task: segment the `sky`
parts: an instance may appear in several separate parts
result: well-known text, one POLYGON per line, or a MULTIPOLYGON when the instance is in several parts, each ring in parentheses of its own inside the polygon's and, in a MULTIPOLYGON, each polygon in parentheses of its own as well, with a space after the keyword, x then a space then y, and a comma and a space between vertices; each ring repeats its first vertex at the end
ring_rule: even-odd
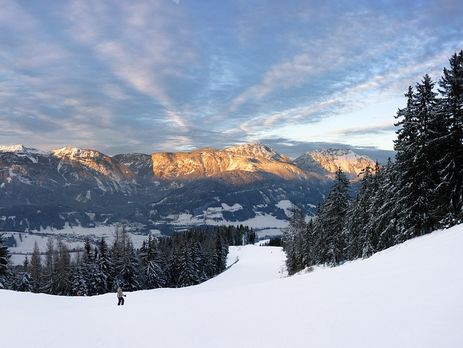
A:
POLYGON ((389 150, 393 148, 395 112, 406 103, 402 93, 427 73, 437 81, 451 54, 463 48, 463 17, 460 0, 418 1, 220 0, 174 0, 50 1, 0 0, 0 144, 21 144, 46 150, 67 146, 99 149, 106 154, 185 150, 210 146, 218 148, 242 142, 265 141, 290 147, 309 142, 341 143, 389 150))

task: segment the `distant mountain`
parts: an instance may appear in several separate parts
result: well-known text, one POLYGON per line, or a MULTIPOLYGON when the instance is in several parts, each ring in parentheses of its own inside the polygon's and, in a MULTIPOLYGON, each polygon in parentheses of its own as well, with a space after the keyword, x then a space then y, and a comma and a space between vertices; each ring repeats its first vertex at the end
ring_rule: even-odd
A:
POLYGON ((284 153, 291 158, 296 158, 308 152, 325 150, 330 149, 347 149, 351 150, 357 154, 366 156, 372 160, 377 161, 381 164, 386 164, 389 158, 394 159, 395 155, 395 151, 389 150, 379 149, 375 147, 368 147, 354 146, 345 144, 337 143, 302 141, 298 141, 282 138, 261 139, 265 144, 269 145, 278 152, 284 153))
POLYGON ((363 165, 371 165, 372 161, 351 151, 339 150, 320 151, 304 155, 294 161, 263 144, 254 143, 234 146, 220 150, 208 148, 187 152, 140 154, 123 154, 109 156, 95 150, 68 147, 46 152, 17 145, 0 147, 0 230, 14 230, 25 231, 51 227, 60 229, 68 225, 92 226, 123 221, 135 224, 146 230, 155 229, 165 231, 192 225, 215 224, 237 224, 244 223, 261 229, 285 226, 290 204, 296 204, 310 214, 328 191, 333 173, 339 165, 354 177, 361 170, 363 165))
POLYGON ((352 179, 357 179, 360 173, 367 167, 374 168, 375 166, 375 162, 367 156, 362 156, 349 149, 336 149, 328 148, 330 149, 318 150, 309 152, 297 158, 294 162, 299 168, 309 172, 314 172, 323 175, 327 175, 334 174, 339 168, 347 174, 352 179))
MULTIPOLYGON (((287 157, 277 153, 267 146, 258 143, 254 144, 247 144, 230 147, 220 150, 210 148, 202 149, 190 152, 164 153, 153 153, 151 162, 155 163, 154 170, 154 174, 161 178, 187 178, 210 177, 222 177, 226 179, 228 173, 237 172, 242 172, 241 177, 246 181, 246 173, 263 173, 274 175, 281 178, 289 180, 293 179, 306 178, 308 174, 299 168, 287 157)), ((250 181, 255 180, 259 176, 248 174, 250 181)))

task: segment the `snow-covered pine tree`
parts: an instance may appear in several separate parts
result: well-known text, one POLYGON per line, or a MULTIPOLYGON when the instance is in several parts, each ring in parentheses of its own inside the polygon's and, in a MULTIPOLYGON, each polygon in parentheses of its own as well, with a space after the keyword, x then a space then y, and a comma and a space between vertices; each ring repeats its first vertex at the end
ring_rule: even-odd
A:
POLYGON ((163 262, 161 253, 158 247, 158 243, 156 239, 152 237, 150 233, 147 241, 143 243, 143 244, 140 250, 140 263, 141 271, 140 275, 141 281, 141 286, 146 289, 150 289, 163 287, 166 285, 165 266, 164 262, 163 262))
POLYGON ((84 262, 85 262, 89 263, 93 261, 92 248, 90 241, 91 240, 87 237, 86 236, 84 243, 84 262))
POLYGON ((74 263, 71 270, 70 281, 70 294, 76 296, 87 296, 88 294, 87 282, 86 280, 84 266, 83 262, 81 262, 79 257, 75 264, 74 263))
POLYGON ((14 290, 24 292, 31 292, 32 290, 32 285, 30 271, 29 261, 27 255, 23 264, 23 268, 21 272, 18 273, 16 279, 14 287, 14 290))
POLYGON ((299 216, 303 214, 300 211, 297 207, 293 205, 289 210, 290 214, 289 219, 289 224, 288 228, 284 231, 283 236, 283 248, 286 254, 286 266, 289 276, 299 271, 301 267, 299 260, 302 256, 300 253, 301 246, 297 246, 298 240, 298 235, 300 232, 301 225, 300 227, 299 216))
POLYGON ((139 268, 138 256, 128 235, 125 229, 122 229, 119 238, 117 235, 113 249, 113 255, 115 258, 114 265, 114 269, 117 281, 122 283, 124 290, 131 291, 139 290, 140 286, 138 280, 138 266, 139 268))
POLYGON ((203 259, 202 264, 203 269, 207 279, 211 278, 216 275, 217 255, 215 248, 215 239, 211 236, 205 240, 203 244, 202 255, 203 259))
POLYGON ((417 176, 421 178, 421 182, 420 189, 423 193, 419 203, 422 207, 419 207, 420 221, 420 227, 423 233, 429 233, 435 228, 438 219, 434 215, 436 205, 435 198, 435 192, 440 180, 439 174, 437 168, 437 164, 442 155, 442 151, 447 150, 441 146, 437 147, 436 141, 445 135, 445 129, 442 128, 441 114, 438 109, 438 104, 437 93, 434 92, 434 83, 427 73, 421 83, 416 84, 415 104, 419 126, 419 138, 415 140, 418 144, 418 153, 416 153, 416 162, 417 176))
POLYGON ((199 265, 193 254, 193 250, 189 244, 185 243, 181 246, 180 258, 179 260, 180 270, 178 280, 178 286, 182 287, 199 284, 201 281, 201 274, 199 265))
POLYGON ((400 205, 398 204, 399 198, 397 192, 397 186, 398 176, 396 168, 389 158, 387 165, 380 168, 377 173, 379 186, 374 195, 370 209, 370 219, 369 224, 377 237, 378 235, 378 243, 375 250, 378 251, 388 248, 396 243, 396 239, 398 238, 398 218, 400 214, 400 205))
POLYGON ((255 244, 257 240, 257 235, 255 231, 251 228, 247 227, 245 229, 245 236, 246 244, 255 244))
POLYGON ((111 277, 112 271, 112 267, 110 253, 106 241, 103 236, 98 243, 98 254, 96 262, 97 262, 99 268, 99 272, 101 273, 102 280, 104 284, 102 284, 105 292, 111 291, 112 278, 111 277))
MULTIPOLYGON (((203 252, 203 249, 198 237, 197 239, 193 242, 192 249, 192 258, 194 263, 196 263, 198 270, 198 278, 200 283, 209 279, 209 278, 206 272, 206 267, 207 261, 204 259, 207 254, 203 252)), ((228 253, 228 247, 227 249, 227 255, 228 253)))
POLYGON ((438 188, 438 193, 439 203, 438 210, 443 224, 448 225, 453 225, 463 220, 463 215, 462 211, 463 207, 463 49, 459 53, 455 53, 450 59, 450 69, 444 68, 443 75, 439 83, 439 91, 442 97, 440 105, 440 112, 442 115, 442 120, 446 126, 447 130, 446 136, 441 139, 441 146, 445 149, 444 156, 439 164, 441 183, 438 188))
POLYGON ((345 250, 345 241, 343 232, 346 220, 346 216, 350 201, 348 189, 349 189, 349 181, 341 169, 337 170, 334 184, 319 212, 315 227, 317 243, 317 247, 319 251, 319 262, 333 266, 339 264, 346 259, 345 250))
POLYGON ((228 245, 225 240, 220 234, 221 233, 216 233, 216 249, 215 247, 216 255, 216 270, 215 274, 219 274, 220 273, 226 269, 226 263, 228 252, 228 245))
POLYGON ((1 234, 0 237, 0 289, 5 287, 8 274, 9 274, 9 267, 8 269, 9 261, 9 254, 8 249, 3 240, 3 236, 1 234))
MULTIPOLYGON (((360 187, 355 198, 349 208, 346 215, 346 223, 343 232, 346 245, 346 252, 345 257, 350 260, 360 257, 366 257, 370 255, 374 252, 375 246, 373 230, 369 224, 371 218, 370 209, 373 203, 372 200, 376 187, 377 178, 371 167, 366 167, 361 174, 362 178, 360 183, 360 187)), ((377 172, 379 166, 376 169, 377 172)))
POLYGON ((398 192, 400 198, 402 231, 400 231, 399 240, 401 241, 430 232, 435 224, 432 217, 433 205, 432 197, 436 186, 434 179, 436 175, 432 172, 436 166, 433 162, 434 157, 430 145, 434 135, 430 126, 436 112, 437 99, 436 94, 433 90, 434 84, 429 76, 425 75, 421 83, 416 84, 416 93, 410 88, 406 95, 408 99, 406 108, 398 111, 397 118, 401 119, 398 124, 401 128, 397 131, 398 137, 395 143, 397 168, 400 175, 398 183, 399 187, 398 192))
POLYGON ((107 286, 106 279, 101 270, 99 266, 96 262, 96 260, 88 260, 83 262, 82 266, 83 266, 82 270, 84 275, 87 289, 87 292, 89 296, 105 293, 107 290, 107 286))
POLYGON ((316 260, 314 253, 314 235, 313 237, 314 231, 313 222, 311 219, 305 226, 305 228, 302 233, 302 251, 303 255, 302 260, 303 264, 303 268, 311 266, 315 264, 316 260))
POLYGON ((115 233, 115 237, 113 245, 111 252, 114 275, 113 273, 114 284, 113 287, 118 287, 116 286, 122 285, 125 290, 129 290, 132 284, 126 284, 126 282, 131 283, 134 278, 134 270, 131 263, 131 252, 127 247, 129 246, 133 248, 132 244, 128 240, 128 236, 126 231, 125 226, 117 226, 115 233))

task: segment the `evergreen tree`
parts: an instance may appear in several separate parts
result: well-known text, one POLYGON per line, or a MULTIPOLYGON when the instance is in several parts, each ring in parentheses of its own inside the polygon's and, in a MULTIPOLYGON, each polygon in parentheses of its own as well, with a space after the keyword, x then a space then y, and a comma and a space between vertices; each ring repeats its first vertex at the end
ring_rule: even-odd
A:
POLYGON ((396 168, 389 158, 387 165, 379 170, 377 173, 379 185, 378 190, 374 193, 373 203, 370 209, 370 217, 371 219, 369 223, 374 232, 378 237, 378 243, 376 247, 376 252, 390 247, 396 243, 399 233, 398 225, 399 217, 401 213, 400 208, 399 199, 397 191, 398 174, 396 168))
POLYGON ((76 296, 87 296, 88 294, 87 280, 85 276, 86 272, 84 264, 80 260, 79 256, 72 268, 70 279, 70 294, 76 296))
POLYGON ((125 226, 116 230, 116 235, 113 247, 113 251, 112 253, 115 278, 117 285, 122 285, 124 290, 131 291, 137 290, 141 287, 138 282, 138 256, 137 256, 132 243, 126 231, 125 226))
MULTIPOLYGON (((316 262, 314 248, 314 235, 313 237, 314 231, 313 222, 311 219, 306 225, 305 223, 305 228, 302 232, 302 251, 303 255, 302 260, 303 264, 303 268, 311 266, 315 264, 316 262)), ((270 239, 270 246, 273 240, 270 239)))
MULTIPOLYGON (((346 215, 346 224, 343 232, 346 243, 346 252, 345 257, 350 260, 360 257, 366 257, 370 255, 374 252, 375 246, 374 235, 369 222, 371 218, 370 212, 370 208, 372 204, 372 200, 373 194, 376 188, 376 176, 372 172, 372 168, 368 167, 361 174, 363 177, 361 181, 359 190, 346 215)), ((376 170, 379 170, 378 165, 376 170)))
POLYGON ((29 272, 29 261, 27 255, 23 264, 23 268, 21 272, 18 273, 16 279, 14 287, 14 290, 24 292, 31 292, 32 290, 32 285, 31 276, 29 272))
POLYGON ((178 280, 178 286, 182 287, 186 286, 195 285, 200 283, 202 279, 200 272, 200 269, 198 264, 198 260, 195 256, 193 252, 192 248, 185 244, 181 246, 179 262, 180 268, 178 280))
POLYGON ((301 270, 305 267, 304 262, 303 239, 303 234, 306 230, 305 218, 303 213, 297 206, 292 206, 289 210, 290 212, 288 229, 284 233, 283 237, 284 245, 284 249, 287 255, 286 266, 289 275, 293 274, 301 270))
POLYGON ((9 275, 9 270, 8 266, 9 262, 9 257, 10 257, 7 246, 4 244, 3 237, 4 236, 0 235, 0 289, 5 287, 8 275, 9 275))
POLYGON ((150 289, 164 287, 167 281, 164 269, 165 269, 165 264, 163 261, 162 255, 159 249, 157 240, 152 238, 150 233, 147 242, 144 242, 140 251, 140 260, 142 280, 142 284, 144 288, 150 289))
POLYGON ((220 273, 226 269, 226 262, 228 251, 228 246, 223 237, 218 233, 216 235, 216 249, 215 247, 216 255, 216 270, 215 274, 216 274, 220 273))
POLYGON ((452 225, 463 221, 462 211, 463 207, 463 49, 459 53, 455 53, 450 59, 450 69, 444 68, 443 75, 439 83, 439 91, 442 97, 440 105, 440 112, 442 116, 442 120, 446 127, 447 131, 445 136, 441 137, 440 148, 444 149, 444 155, 442 159, 439 163, 441 182, 438 188, 438 195, 439 201, 438 212, 443 224, 452 225))
POLYGON ((43 269, 43 278, 41 284, 41 292, 51 294, 55 294, 55 286, 54 271, 55 261, 54 263, 55 252, 53 240, 50 237, 47 242, 47 249, 45 255, 45 263, 43 269))
POLYGON ((109 249, 106 242, 104 237, 102 237, 99 242, 98 247, 99 250, 97 258, 97 263, 99 267, 99 271, 101 274, 103 285, 102 283, 104 289, 103 292, 111 291, 112 277, 111 278, 112 270, 112 266, 110 254, 109 249))
POLYGON ((430 146, 435 135, 431 126, 435 117, 437 101, 436 95, 433 91, 434 84, 427 74, 421 82, 416 85, 416 94, 410 88, 406 95, 408 99, 407 107, 399 112, 397 116, 400 120, 398 125, 402 127, 398 131, 398 137, 395 144, 397 153, 396 157, 397 167, 399 171, 399 193, 400 199, 399 203, 402 211, 401 222, 403 229, 400 233, 399 240, 404 240, 430 232, 435 224, 432 213, 433 209, 432 197, 437 186, 435 182, 436 175, 433 171, 435 167, 434 161, 435 157, 430 146))
POLYGON ((61 295, 65 295, 69 294, 70 290, 70 273, 71 269, 70 264, 70 254, 68 249, 64 242, 60 239, 58 239, 57 247, 56 247, 54 260, 54 290, 56 294, 61 295))
POLYGON ((319 263, 331 265, 337 265, 346 259, 345 250, 345 242, 344 227, 350 199, 348 191, 349 187, 349 181, 341 169, 337 170, 334 184, 329 194, 320 209, 315 228, 316 234, 316 242, 319 254, 319 263))
POLYGON ((30 266, 31 280, 31 287, 33 292, 39 292, 40 290, 41 285, 42 269, 41 257, 39 248, 37 243, 35 240, 33 252, 31 258, 30 266))

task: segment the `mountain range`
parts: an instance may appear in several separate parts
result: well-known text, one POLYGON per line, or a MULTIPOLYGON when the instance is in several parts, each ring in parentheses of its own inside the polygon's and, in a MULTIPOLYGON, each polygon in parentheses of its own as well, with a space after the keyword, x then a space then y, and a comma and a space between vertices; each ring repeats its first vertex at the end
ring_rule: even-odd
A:
POLYGON ((221 150, 207 148, 186 152, 156 152, 150 155, 137 153, 108 156, 96 150, 66 147, 47 152, 19 145, 0 146, 0 230, 29 231, 79 225, 87 227, 124 221, 145 230, 159 229, 162 233, 192 225, 237 224, 243 223, 261 229, 285 226, 289 207, 294 203, 310 215, 329 189, 335 171, 340 168, 355 181, 361 171, 368 166, 374 167, 374 161, 349 149, 323 149, 309 152, 293 160, 260 143, 253 143, 227 147, 221 150))

